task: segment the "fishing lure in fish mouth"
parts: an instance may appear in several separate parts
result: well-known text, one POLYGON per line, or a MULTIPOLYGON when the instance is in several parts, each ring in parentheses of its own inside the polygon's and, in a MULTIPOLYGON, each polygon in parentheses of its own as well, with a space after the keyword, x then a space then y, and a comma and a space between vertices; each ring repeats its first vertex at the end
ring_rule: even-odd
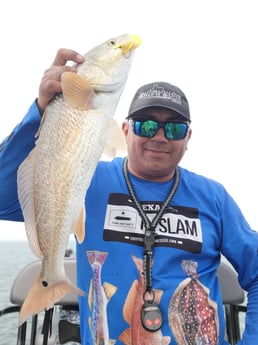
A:
MULTIPOLYGON (((138 47, 138 46, 142 44, 141 38, 138 35, 134 34, 130 36, 132 37, 130 38, 132 38, 128 45, 124 47, 124 52, 126 56, 130 51, 132 51, 138 47)), ((121 48, 120 46, 119 48, 121 48)))

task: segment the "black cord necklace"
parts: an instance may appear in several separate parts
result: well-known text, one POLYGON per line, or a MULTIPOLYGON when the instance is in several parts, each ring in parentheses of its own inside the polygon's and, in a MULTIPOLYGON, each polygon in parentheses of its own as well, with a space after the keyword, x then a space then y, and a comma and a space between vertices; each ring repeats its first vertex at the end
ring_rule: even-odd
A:
POLYGON ((144 252, 143 271, 145 287, 145 291, 143 297, 144 303, 142 309, 142 324, 145 329, 151 331, 156 331, 160 329, 162 325, 162 317, 161 312, 158 305, 154 302, 155 296, 154 292, 152 289, 152 270, 151 272, 152 262, 153 248, 155 240, 155 229, 165 210, 170 202, 174 196, 177 190, 180 180, 180 173, 178 167, 176 167, 175 172, 175 179, 173 184, 169 192, 158 213, 157 213, 151 222, 144 212, 138 200, 129 175, 128 166, 128 161, 127 156, 123 162, 123 172, 124 176, 130 196, 135 206, 143 220, 145 226, 144 245, 144 252), (149 298, 146 296, 151 296, 149 298))

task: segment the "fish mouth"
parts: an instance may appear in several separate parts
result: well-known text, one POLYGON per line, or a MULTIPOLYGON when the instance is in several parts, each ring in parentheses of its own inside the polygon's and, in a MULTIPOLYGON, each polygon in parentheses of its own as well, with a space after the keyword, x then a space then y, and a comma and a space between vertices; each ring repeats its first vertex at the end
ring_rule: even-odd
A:
MULTIPOLYGON (((121 57, 121 55, 126 59, 130 59, 134 53, 134 50, 139 47, 143 43, 139 35, 133 34, 126 34, 119 37, 111 39, 107 42, 108 46, 112 48, 111 50, 115 49, 117 52, 117 59, 121 57)), ((126 82, 127 76, 123 79, 121 75, 117 76, 116 80, 112 80, 112 84, 108 83, 111 78, 111 74, 109 71, 102 67, 101 75, 102 74, 106 76, 108 81, 105 83, 101 82, 100 84, 95 82, 91 84, 97 94, 99 92, 108 93, 112 93, 122 89, 126 82)), ((95 63, 97 69, 98 67, 98 63, 95 63)), ((92 63, 94 64, 94 60, 92 63)))
POLYGON ((118 44, 117 47, 118 49, 122 49, 123 53, 125 56, 129 55, 130 52, 134 50, 142 44, 142 40, 141 39, 138 35, 134 34, 133 33, 130 37, 129 41, 124 44, 118 44))

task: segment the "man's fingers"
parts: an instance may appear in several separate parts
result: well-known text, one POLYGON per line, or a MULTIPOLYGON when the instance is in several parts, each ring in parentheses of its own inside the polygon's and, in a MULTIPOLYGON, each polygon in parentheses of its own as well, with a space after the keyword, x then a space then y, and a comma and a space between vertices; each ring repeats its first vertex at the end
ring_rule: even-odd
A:
POLYGON ((72 61, 76 63, 81 63, 84 61, 84 57, 78 53, 76 51, 62 48, 60 49, 59 49, 53 62, 52 67, 53 65, 58 66, 62 66, 66 64, 68 60, 69 61, 72 61))
POLYGON ((81 63, 84 61, 84 57, 73 50, 63 48, 58 50, 58 51, 52 65, 45 72, 40 84, 39 91, 39 95, 37 101, 38 106, 41 113, 43 113, 50 100, 56 95, 54 94, 61 92, 61 76, 63 72, 67 71, 76 72, 76 67, 66 65, 67 61, 71 61, 75 63, 81 63))
POLYGON ((53 65, 53 66, 45 71, 43 79, 46 80, 53 80, 60 81, 62 73, 67 71, 72 72, 76 72, 76 68, 75 67, 62 65, 61 66, 53 65))

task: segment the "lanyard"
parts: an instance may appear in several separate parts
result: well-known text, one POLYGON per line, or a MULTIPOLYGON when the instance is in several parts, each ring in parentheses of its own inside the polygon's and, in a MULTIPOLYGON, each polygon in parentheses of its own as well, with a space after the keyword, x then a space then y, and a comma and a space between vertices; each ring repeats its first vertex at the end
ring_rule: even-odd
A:
POLYGON ((174 196, 177 190, 180 180, 180 173, 178 167, 176 167, 175 174, 175 179, 173 184, 169 192, 158 213, 157 213, 151 222, 144 212, 138 200, 135 192, 129 175, 128 166, 128 161, 127 156, 123 162, 123 172, 127 186, 129 192, 133 202, 138 211, 142 218, 145 226, 144 245, 144 255, 143 272, 146 291, 145 289, 144 299, 147 292, 152 293, 154 301, 154 294, 152 291, 152 270, 151 272, 152 262, 153 249, 155 238, 155 229, 165 210, 168 205, 174 196))

